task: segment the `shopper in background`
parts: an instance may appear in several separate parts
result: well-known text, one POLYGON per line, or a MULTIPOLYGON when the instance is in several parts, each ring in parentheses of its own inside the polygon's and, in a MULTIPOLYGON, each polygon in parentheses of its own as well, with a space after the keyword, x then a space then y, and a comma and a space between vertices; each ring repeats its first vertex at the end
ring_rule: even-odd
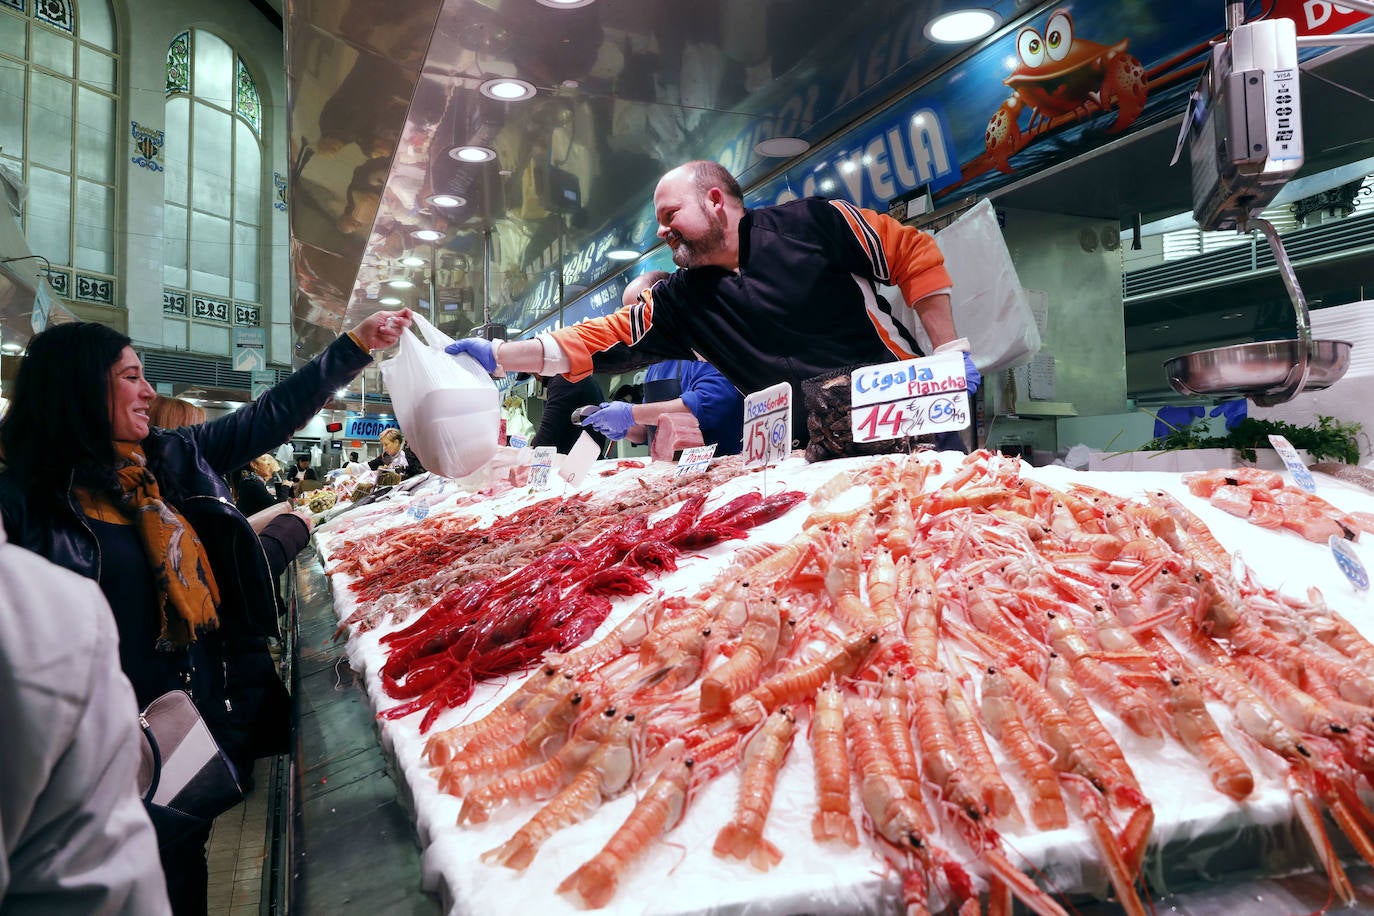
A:
POLYGON ((149 407, 148 416, 150 426, 171 429, 195 425, 205 422, 206 414, 202 408, 184 399, 158 395, 149 407))
MULTIPOLYGON (((697 421, 703 444, 716 446, 716 455, 738 454, 742 449, 743 396, 711 363, 695 360, 662 360, 648 367, 643 384, 643 403, 603 402, 602 409, 584 420, 583 425, 597 430, 613 440, 625 439, 637 445, 651 441, 661 416, 670 413, 690 412, 697 421)), ((633 306, 645 290, 670 276, 667 271, 648 271, 629 282, 621 299, 625 306, 633 306)))
MULTIPOLYGON (((313 519, 307 511, 295 510, 281 513, 254 526, 275 582, 286 570, 290 563, 308 543, 313 527, 313 519)), ((203 408, 181 399, 158 396, 149 409, 150 426, 171 429, 197 425, 205 422, 206 416, 203 408)), ((273 587, 279 615, 284 612, 285 608, 280 588, 273 587)))
POLYGON ((250 473, 239 481, 236 491, 235 503, 244 516, 252 516, 284 500, 280 498, 274 482, 276 460, 269 454, 262 454, 250 461, 248 466, 250 473))
POLYGON ((384 452, 368 462, 368 467, 375 471, 385 468, 400 473, 403 480, 425 473, 424 468, 417 457, 404 443, 404 437, 398 429, 388 428, 381 433, 379 440, 384 452))
MULTIPOLYGON (((572 413, 579 408, 602 403, 604 397, 600 384, 590 376, 577 382, 570 382, 561 376, 556 375, 546 378, 539 378, 538 383, 543 387, 545 403, 539 426, 530 442, 531 447, 552 446, 561 454, 568 454, 582 433, 581 428, 573 422, 572 413)), ((608 438, 594 430, 588 430, 603 455, 608 444, 608 438)))
POLYGON ((6 542, 0 530, 0 718, 7 750, 0 757, 0 834, 5 858, 0 859, 0 912, 10 916, 48 916, 52 914, 119 914, 123 916, 156 916, 170 912, 164 876, 158 862, 156 835, 134 787, 144 738, 136 720, 139 710, 127 677, 121 672, 114 618, 97 584, 6 542))
POLYGON ((671 248, 679 271, 655 284, 638 302, 602 318, 590 319, 529 340, 497 342, 465 337, 447 350, 469 353, 491 372, 520 371, 564 374, 573 379, 623 366, 628 355, 659 359, 707 359, 744 393, 785 381, 794 386, 794 435, 806 438, 802 381, 844 368, 910 358, 920 353, 914 339, 874 290, 879 283, 897 285, 939 352, 962 350, 969 393, 975 391, 981 378, 968 355, 968 342, 956 336, 949 296, 951 281, 938 248, 929 235, 883 215, 836 200, 808 198, 746 211, 737 181, 718 162, 691 161, 662 176, 653 195, 659 235, 671 248))
MULTIPOLYGON (((231 504, 221 474, 289 437, 371 361, 369 350, 393 346, 411 319, 409 311, 375 313, 298 371, 244 408, 209 422, 177 430, 151 429, 147 411, 155 395, 126 336, 101 324, 56 324, 33 338, 14 382, 11 406, 0 425, 0 444, 8 467, 0 475, 0 515, 10 541, 98 583, 115 615, 121 664, 141 708, 171 689, 188 689, 219 744, 243 773, 255 757, 286 751, 290 702, 266 647, 268 638, 278 635, 272 577, 249 524, 231 504)), ((160 842, 160 853, 175 914, 205 914, 207 826, 187 840, 160 842)))

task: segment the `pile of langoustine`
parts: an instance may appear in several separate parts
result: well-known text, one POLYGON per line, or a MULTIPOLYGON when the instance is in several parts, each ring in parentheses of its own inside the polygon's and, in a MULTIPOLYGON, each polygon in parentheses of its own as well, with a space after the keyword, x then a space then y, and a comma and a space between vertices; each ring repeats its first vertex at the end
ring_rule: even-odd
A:
POLYGON ((1130 501, 1079 485, 1063 492, 1020 476, 1020 462, 977 452, 942 486, 926 491, 930 457, 894 458, 822 486, 800 534, 782 545, 752 545, 694 598, 649 598, 603 639, 549 661, 486 716, 431 736, 424 752, 442 789, 462 798, 459 824, 483 823, 498 806, 538 800, 538 810, 508 840, 482 856, 490 864, 525 870, 554 833, 591 816, 602 801, 633 789, 638 802, 604 847, 560 883, 557 891, 585 908, 606 906, 637 857, 678 823, 697 788, 729 769, 740 769, 739 803, 714 843, 714 854, 768 870, 779 858, 766 834, 772 787, 801 723, 806 723, 816 760, 813 835, 818 842, 857 845, 859 824, 899 875, 909 913, 956 906, 960 912, 1010 912, 1013 895, 1038 914, 1063 914, 1063 906, 1010 862, 998 831, 1027 821, 1044 830, 1080 823, 1091 837, 1124 911, 1143 915, 1141 872, 1154 812, 1120 746, 1094 708, 1100 705, 1144 739, 1183 746, 1219 791, 1240 803, 1254 790, 1250 759, 1282 776, 1337 898, 1353 895, 1319 815, 1326 809, 1366 861, 1374 862, 1365 829, 1374 819, 1356 793, 1370 776, 1374 648, 1312 590, 1304 601, 1262 587, 1217 543, 1200 519, 1163 491, 1130 501), (853 484, 872 487, 872 498, 842 512, 824 502, 853 484), (1218 723, 1205 704, 1210 696, 1230 714, 1218 723), (1000 772, 990 743, 999 743, 1010 771, 1000 772))

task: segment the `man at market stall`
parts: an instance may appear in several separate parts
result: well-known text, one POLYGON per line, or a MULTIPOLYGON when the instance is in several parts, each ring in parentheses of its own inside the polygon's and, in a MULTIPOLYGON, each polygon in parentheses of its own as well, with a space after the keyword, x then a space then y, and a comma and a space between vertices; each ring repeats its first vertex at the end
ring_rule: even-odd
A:
MULTIPOLYGON (((743 397, 718 369, 704 360, 661 360, 648 368, 643 385, 643 403, 603 402, 601 410, 586 418, 581 424, 597 430, 612 440, 626 439, 634 444, 652 443, 660 419, 664 414, 688 412, 695 418, 701 434, 702 444, 715 444, 718 455, 738 454, 742 449, 743 397)), ((627 307, 635 305, 643 292, 670 275, 665 271, 655 269, 630 280, 622 296, 622 304, 627 307)))
MULTIPOLYGON (((970 395, 981 379, 968 354, 968 340, 957 337, 950 305, 951 280, 932 236, 844 201, 811 197, 747 211, 738 182, 718 163, 701 160, 680 165, 661 178, 653 195, 659 235, 670 247, 679 270, 612 315, 587 321, 527 340, 497 342, 468 337, 449 346, 449 353, 468 352, 493 374, 522 370, 580 379, 596 370, 625 369, 629 359, 705 359, 719 368, 741 392, 752 392, 786 380, 800 396, 804 380, 854 367, 908 359, 920 354, 915 339, 875 290, 879 284, 894 284, 917 316, 938 353, 962 350, 970 395)), ((794 397, 794 435, 806 439, 803 397, 794 397)))

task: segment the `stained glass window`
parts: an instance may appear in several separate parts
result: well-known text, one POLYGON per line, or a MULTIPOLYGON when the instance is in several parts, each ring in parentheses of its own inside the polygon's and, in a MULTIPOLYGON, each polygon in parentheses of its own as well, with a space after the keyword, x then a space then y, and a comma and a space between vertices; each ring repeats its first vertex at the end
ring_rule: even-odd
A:
POLYGON ((190 32, 183 32, 174 38, 169 46, 166 64, 166 94, 169 96, 175 93, 187 93, 190 89, 190 61, 189 56, 190 32))
POLYGON ((248 66, 223 39, 203 29, 191 29, 174 39, 168 53, 168 96, 166 104, 165 181, 163 281, 167 289, 188 290, 192 305, 186 316, 191 323, 191 339, 197 338, 196 325, 229 325, 237 315, 258 314, 265 286, 261 279, 268 260, 259 253, 265 239, 261 216, 268 202, 263 197, 263 158, 260 142, 262 103, 248 66))
POLYGON ((237 69, 235 85, 235 109, 239 116, 245 119, 256 134, 260 134, 261 112, 261 103, 255 83, 242 58, 237 58, 237 69))
POLYGON ((54 286, 60 295, 103 305, 118 304, 113 277, 116 265, 115 230, 119 177, 116 159, 124 138, 117 116, 117 57, 113 14, 107 0, 0 0, 0 163, 19 174, 30 188, 23 215, 23 227, 30 250, 49 259, 65 282, 54 286))

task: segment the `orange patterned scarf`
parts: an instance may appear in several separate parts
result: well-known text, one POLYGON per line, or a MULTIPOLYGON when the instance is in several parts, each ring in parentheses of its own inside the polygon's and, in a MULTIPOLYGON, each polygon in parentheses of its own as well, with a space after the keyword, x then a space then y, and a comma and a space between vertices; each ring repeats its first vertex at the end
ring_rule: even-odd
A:
MULTIPOLYGON (((218 625, 217 609, 220 599, 218 588, 202 543, 184 517, 162 499, 156 479, 148 469, 143 451, 138 444, 116 442, 116 475, 123 492, 119 507, 121 513, 136 525, 148 556, 158 591, 161 623, 159 646, 185 647, 199 632, 216 629, 218 625)), ((93 514, 88 497, 81 501, 88 514, 93 514)))

